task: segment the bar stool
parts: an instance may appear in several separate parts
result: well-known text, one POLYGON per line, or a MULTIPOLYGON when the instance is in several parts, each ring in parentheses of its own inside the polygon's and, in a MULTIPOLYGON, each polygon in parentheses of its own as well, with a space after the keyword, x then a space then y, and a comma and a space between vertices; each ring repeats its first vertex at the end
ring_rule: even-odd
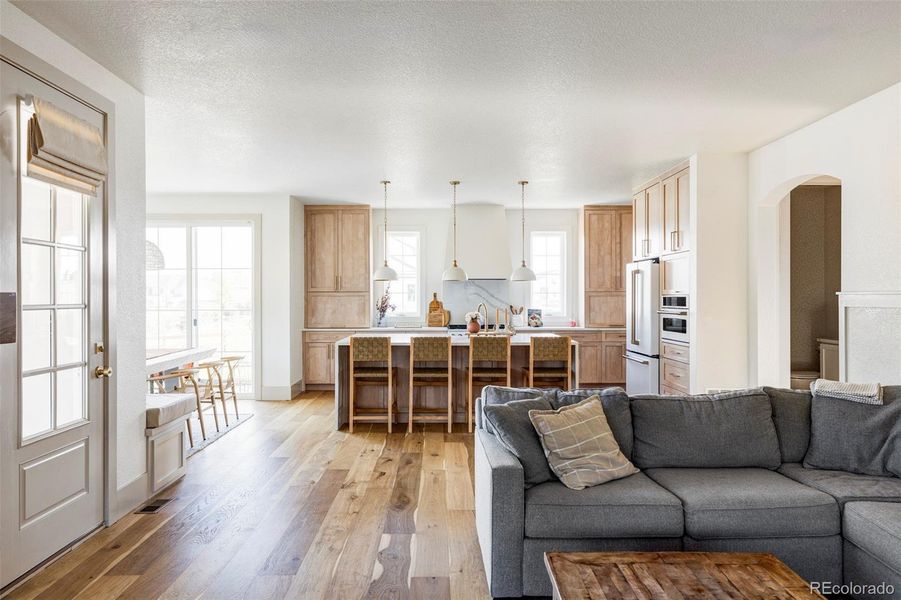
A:
POLYGON ((510 357, 511 345, 509 336, 470 336, 468 386, 468 399, 467 408, 469 433, 473 432, 473 385, 477 383, 485 385, 503 383, 503 385, 510 386, 511 380, 511 362, 510 357))
POLYGON ((530 340, 530 354, 528 367, 524 369, 526 378, 529 387, 535 387, 537 382, 546 386, 550 384, 559 384, 565 390, 571 389, 572 385, 571 371, 572 363, 571 338, 567 336, 532 336, 530 340))
POLYGON ((236 413, 236 419, 240 418, 238 410, 238 401, 236 391, 234 372, 237 365, 245 357, 238 355, 220 357, 220 361, 224 362, 227 367, 227 375, 225 383, 223 387, 223 391, 226 398, 230 397, 233 401, 236 413))
POLYGON ((211 404, 213 412, 215 425, 218 433, 219 430, 218 417, 216 411, 215 403, 217 399, 221 399, 226 427, 230 426, 229 425, 227 414, 227 408, 220 369, 224 364, 220 361, 210 361, 197 364, 197 368, 205 370, 207 376, 206 380, 200 382, 202 387, 201 402, 211 404))
POLYGON ((394 382, 395 370, 392 365, 390 337, 386 336, 351 336, 349 350, 349 430, 352 434, 355 422, 387 422, 388 433, 392 433, 392 426, 395 419, 396 403, 394 382), (386 409, 383 411, 377 408, 358 409, 355 405, 356 386, 384 387, 386 391, 386 409))
POLYGON ((448 433, 452 433, 453 411, 453 389, 452 382, 453 374, 451 344, 451 336, 411 336, 409 375, 408 432, 413 433, 413 422, 446 422, 448 433), (446 411, 431 409, 414 409, 414 393, 416 387, 447 387, 447 402, 446 411))

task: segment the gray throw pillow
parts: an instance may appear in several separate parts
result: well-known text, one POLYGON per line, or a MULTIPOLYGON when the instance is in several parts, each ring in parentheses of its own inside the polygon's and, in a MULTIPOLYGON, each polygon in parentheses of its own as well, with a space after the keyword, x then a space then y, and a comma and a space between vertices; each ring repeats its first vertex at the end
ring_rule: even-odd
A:
POLYGON ((769 398, 762 390, 747 390, 714 395, 681 396, 635 396, 631 401, 634 438, 632 462, 641 469, 672 467, 707 468, 755 467, 775 469, 781 465, 781 456, 769 398))
POLYGON ((507 449, 518 458, 523 467, 525 487, 529 487, 555 478, 549 466, 539 437, 529 417, 529 410, 551 410, 551 403, 544 397, 526 400, 516 400, 501 404, 491 404, 483 407, 484 418, 494 434, 507 449))
POLYGON ((793 390, 768 387, 763 387, 770 399, 773 411, 773 418, 778 436, 781 455, 783 463, 797 463, 802 461, 808 449, 811 425, 810 420, 811 402, 812 394, 808 391, 793 390))
POLYGON ((555 398, 551 400, 552 408, 557 409, 578 403, 592 396, 598 396, 603 408, 607 422, 620 449, 625 456, 631 459, 633 450, 633 441, 632 418, 629 397, 623 389, 619 387, 598 389, 577 389, 570 391, 558 391, 555 398))
MULTIPOLYGON (((544 398, 552 403, 558 393, 558 388, 531 388, 527 387, 521 388, 489 385, 484 387, 481 392, 481 403, 483 407, 488 405, 501 404, 505 404, 511 401, 518 400, 540 398, 544 398)), ((482 428, 481 415, 476 413, 476 426, 482 428)), ((485 423, 485 430, 494 433, 489 423, 485 423)))
POLYGON ((815 396, 811 405, 811 444, 803 461, 805 467, 822 469, 841 470, 865 475, 901 477, 901 386, 885 386, 883 390, 883 405, 872 405, 826 397, 815 396))

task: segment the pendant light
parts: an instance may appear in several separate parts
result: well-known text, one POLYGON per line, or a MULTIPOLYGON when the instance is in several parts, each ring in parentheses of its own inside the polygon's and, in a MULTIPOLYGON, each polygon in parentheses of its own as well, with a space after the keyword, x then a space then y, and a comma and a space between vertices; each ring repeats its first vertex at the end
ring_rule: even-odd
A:
POLYGON ((396 281, 398 278, 396 271, 392 268, 388 266, 387 259, 387 187, 390 181, 384 180, 380 182, 383 186, 384 192, 384 209, 383 213, 384 217, 384 244, 383 251, 384 261, 383 266, 377 268, 373 276, 373 281, 396 281))
POLYGON ((467 280, 467 276, 464 270, 458 266, 456 258, 457 254, 456 247, 456 191, 457 187, 461 182, 457 180, 453 180, 449 182, 453 188, 453 201, 452 208, 453 230, 453 259, 452 266, 444 271, 442 279, 446 281, 462 282, 467 280))
POLYGON ((510 277, 510 280, 515 282, 536 281, 536 276, 533 270, 527 267, 525 259, 525 223, 524 200, 524 195, 525 185, 529 184, 525 179, 517 182, 521 187, 521 229, 522 259, 521 266, 515 268, 510 277))

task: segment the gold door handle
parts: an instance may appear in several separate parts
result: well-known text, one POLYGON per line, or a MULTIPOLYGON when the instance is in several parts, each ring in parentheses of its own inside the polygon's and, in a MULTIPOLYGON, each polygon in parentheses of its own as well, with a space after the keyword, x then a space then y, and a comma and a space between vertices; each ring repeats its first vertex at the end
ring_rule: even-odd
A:
POLYGON ((95 378, 109 378, 113 373, 112 367, 106 366, 99 366, 94 369, 94 374, 95 378))

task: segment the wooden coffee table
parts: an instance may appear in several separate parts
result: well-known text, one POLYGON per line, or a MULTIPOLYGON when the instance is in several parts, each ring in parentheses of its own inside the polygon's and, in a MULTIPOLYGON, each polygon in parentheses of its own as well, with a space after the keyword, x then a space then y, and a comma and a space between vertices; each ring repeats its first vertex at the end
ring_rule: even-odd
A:
POLYGON ((809 584, 772 554, 757 553, 653 552, 545 552, 545 561, 552 583, 555 600, 563 600, 604 598, 609 600, 630 599, 676 599, 701 597, 755 599, 823 599, 821 595, 810 590, 809 584))

